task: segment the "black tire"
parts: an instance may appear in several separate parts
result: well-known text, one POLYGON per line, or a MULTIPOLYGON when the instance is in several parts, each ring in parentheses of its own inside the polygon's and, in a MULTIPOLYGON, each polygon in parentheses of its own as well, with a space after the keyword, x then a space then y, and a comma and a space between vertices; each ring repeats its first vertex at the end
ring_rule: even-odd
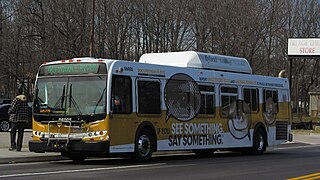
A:
POLYGON ((9 131, 10 127, 10 124, 8 120, 1 120, 0 123, 0 131, 5 132, 9 131))
POLYGON ((193 154, 194 152, 197 156, 202 157, 209 157, 213 155, 214 151, 215 150, 209 149, 196 149, 198 150, 193 150, 193 154))
POLYGON ((85 162, 83 161, 87 158, 85 157, 87 156, 80 154, 77 153, 77 154, 66 152, 61 152, 61 156, 64 157, 66 157, 72 160, 73 162, 74 163, 78 163, 76 164, 80 163, 85 162))
POLYGON ((267 141, 266 134, 260 127, 255 133, 253 139, 253 146, 251 152, 252 150, 252 154, 258 155, 262 154, 266 151, 267 141))
POLYGON ((150 130, 146 129, 142 129, 138 134, 135 141, 135 152, 134 152, 132 157, 134 161, 141 162, 145 162, 150 160, 152 156, 153 152, 155 148, 155 138, 150 130))

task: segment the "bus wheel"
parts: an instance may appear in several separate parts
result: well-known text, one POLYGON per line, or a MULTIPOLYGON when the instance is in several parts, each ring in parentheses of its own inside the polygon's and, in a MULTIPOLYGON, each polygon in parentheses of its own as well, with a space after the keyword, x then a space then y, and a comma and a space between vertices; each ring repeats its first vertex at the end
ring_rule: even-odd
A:
POLYGON ((84 162, 84 161, 86 158, 86 156, 79 154, 75 154, 67 152, 61 152, 61 156, 66 157, 72 160, 74 164, 75 163, 78 163, 76 164, 80 163, 84 162))
POLYGON ((255 155, 262 154, 263 154, 266 149, 266 147, 267 141, 265 132, 261 129, 257 129, 257 130, 254 136, 253 143, 252 154, 257 154, 255 155))
POLYGON ((154 138, 151 132, 147 129, 143 129, 138 135, 135 144, 135 151, 133 155, 133 159, 136 161, 141 162, 149 161, 151 158, 153 152, 154 146, 154 138))

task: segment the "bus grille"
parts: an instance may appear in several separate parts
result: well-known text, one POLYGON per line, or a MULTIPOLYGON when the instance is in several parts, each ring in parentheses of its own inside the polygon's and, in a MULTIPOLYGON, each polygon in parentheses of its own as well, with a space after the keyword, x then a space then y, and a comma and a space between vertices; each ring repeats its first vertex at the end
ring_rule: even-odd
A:
POLYGON ((276 121, 276 140, 287 140, 287 134, 288 122, 286 121, 276 121))

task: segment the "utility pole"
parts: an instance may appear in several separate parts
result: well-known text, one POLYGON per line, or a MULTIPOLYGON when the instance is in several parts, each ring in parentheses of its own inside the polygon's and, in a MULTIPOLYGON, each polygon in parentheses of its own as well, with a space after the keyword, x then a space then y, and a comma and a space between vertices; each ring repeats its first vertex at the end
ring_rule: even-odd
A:
POLYGON ((290 92, 292 92, 292 58, 290 57, 288 57, 289 63, 289 74, 288 72, 289 75, 288 76, 289 80, 289 84, 290 92))
POLYGON ((90 44, 89 56, 92 57, 93 57, 94 41, 94 26, 95 10, 95 0, 92 0, 92 14, 91 29, 90 44))

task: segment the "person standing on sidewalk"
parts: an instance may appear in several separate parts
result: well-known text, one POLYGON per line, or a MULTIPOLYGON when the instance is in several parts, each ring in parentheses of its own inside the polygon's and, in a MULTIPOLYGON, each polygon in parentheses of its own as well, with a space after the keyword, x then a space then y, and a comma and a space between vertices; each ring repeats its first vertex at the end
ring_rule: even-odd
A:
POLYGON ((21 151, 23 141, 24 129, 29 119, 29 110, 27 102, 27 99, 25 95, 18 95, 12 102, 10 107, 8 111, 9 115, 9 121, 11 122, 11 126, 10 137, 11 146, 8 151, 21 151), (18 137, 16 142, 16 132, 18 129, 18 137))

